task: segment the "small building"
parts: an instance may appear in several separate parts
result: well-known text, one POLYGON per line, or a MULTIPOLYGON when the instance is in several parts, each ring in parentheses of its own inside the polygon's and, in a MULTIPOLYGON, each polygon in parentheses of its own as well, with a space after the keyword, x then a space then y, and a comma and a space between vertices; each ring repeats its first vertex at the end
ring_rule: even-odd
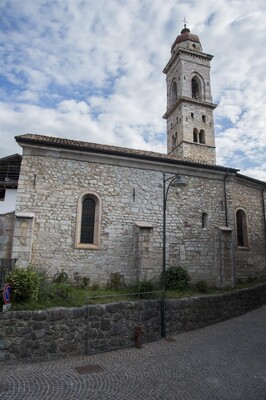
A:
POLYGON ((10 156, 6 157, 0 159, 0 259, 11 259, 12 255, 13 230, 14 226, 14 218, 16 203, 16 199, 18 182, 20 170, 20 166, 22 157, 18 153, 10 156))

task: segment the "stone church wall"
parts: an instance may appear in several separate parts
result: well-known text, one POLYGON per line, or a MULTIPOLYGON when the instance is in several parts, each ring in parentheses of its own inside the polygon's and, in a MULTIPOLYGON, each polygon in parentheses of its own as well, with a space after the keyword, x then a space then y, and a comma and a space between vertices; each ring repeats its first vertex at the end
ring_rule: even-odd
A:
MULTIPOLYGON (((180 165, 167 167, 163 164, 151 165, 147 162, 137 162, 124 158, 106 159, 81 155, 51 151, 39 151, 39 155, 24 155, 22 163, 17 200, 17 214, 24 216, 30 213, 34 216, 32 223, 32 250, 26 249, 27 261, 53 275, 63 269, 72 277, 76 274, 89 277, 92 283, 106 284, 112 272, 119 272, 123 274, 127 283, 146 278, 158 278, 162 268, 162 243, 163 169, 170 174, 180 171, 187 182, 187 186, 178 189, 170 187, 167 203, 166 246, 167 266, 182 266, 186 268, 194 281, 203 279, 213 286, 223 281, 221 274, 224 263, 219 252, 224 247, 218 243, 217 227, 226 225, 226 216, 224 186, 225 172, 211 170, 203 171, 180 165), (78 198, 84 192, 92 192, 97 194, 101 200, 100 245, 98 249, 84 249, 75 247, 75 242, 78 198), (203 213, 207 217, 203 226, 203 213)), ((231 262, 228 257, 234 258, 229 244, 225 261, 232 274, 241 277, 253 276, 263 269, 265 258, 262 253, 264 236, 261 205, 259 202, 260 190, 254 191, 242 185, 238 186, 231 182, 228 186, 228 220, 231 233, 227 233, 234 243, 235 229, 235 208, 239 205, 247 208, 250 222, 250 234, 254 250, 236 255, 236 260, 231 262), (253 205, 259 210, 252 213, 253 205)), ((13 257, 22 260, 23 254, 16 245, 13 257)), ((18 239, 20 231, 16 230, 14 236, 18 239)))
POLYGON ((14 212, 4 214, 0 215, 0 259, 11 259, 12 249, 13 236, 14 226, 14 212))
POLYGON ((262 191, 255 188, 251 185, 245 184, 242 182, 235 182, 230 184, 229 188, 233 212, 232 218, 235 219, 235 214, 238 209, 242 209, 245 211, 247 218, 248 246, 246 247, 238 247, 235 239, 235 260, 237 267, 237 276, 241 279, 246 279, 249 277, 257 276, 260 278, 266 278, 266 238, 265 223, 263 215, 263 202, 262 191))
MULTIPOLYGON (((18 212, 33 212, 35 216, 31 260, 32 264, 49 271, 52 275, 63 269, 72 276, 75 272, 82 276, 89 276, 93 283, 106 283, 111 272, 121 272, 128 282, 136 280, 139 274, 136 268, 136 242, 134 238, 136 222, 148 223, 153 243, 144 245, 149 248, 149 266, 145 265, 147 272, 147 278, 159 276, 162 264, 162 172, 100 163, 86 162, 46 156, 47 157, 23 157, 17 204, 18 212), (85 190, 98 194, 102 202, 102 214, 100 238, 100 250, 79 249, 75 248, 75 239, 78 197, 85 190)), ((167 206, 167 227, 168 265, 181 265, 188 268, 191 274, 214 283, 216 273, 213 267, 215 256, 213 246, 214 225, 223 223, 224 213, 220 206, 220 202, 223 197, 223 186, 221 180, 187 176, 183 175, 187 179, 188 185, 177 192, 173 187, 169 192, 167 206), (202 228, 202 212, 208 213, 210 222, 206 228, 202 228)), ((18 252, 14 257, 19 258, 18 252)))

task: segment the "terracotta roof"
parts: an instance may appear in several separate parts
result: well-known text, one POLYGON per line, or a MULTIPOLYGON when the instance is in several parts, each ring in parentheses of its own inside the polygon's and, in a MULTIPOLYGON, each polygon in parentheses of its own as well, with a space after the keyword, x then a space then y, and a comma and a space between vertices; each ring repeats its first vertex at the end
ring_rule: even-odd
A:
POLYGON ((129 148, 122 147, 109 145, 105 145, 88 142, 56 137, 53 137, 28 133, 23 135, 17 136, 15 138, 18 143, 28 142, 42 144, 52 145, 56 146, 74 148, 89 151, 108 152, 123 154, 127 155, 132 154, 141 155, 150 157, 176 159, 174 156, 150 151, 141 150, 137 150, 129 148))
POLYGON ((178 159, 173 155, 142 150, 137 150, 129 148, 99 144, 62 138, 31 134, 25 134, 15 137, 16 141, 23 146, 23 144, 43 145, 51 147, 57 147, 88 152, 107 154, 111 154, 117 156, 128 157, 140 159, 148 159, 156 161, 160 161, 168 163, 172 163, 206 169, 227 170, 234 172, 238 171, 238 170, 215 165, 202 164, 194 160, 190 160, 178 159))
POLYGON ((188 29, 184 30, 186 29, 182 30, 180 35, 178 35, 173 44, 171 47, 171 51, 172 51, 176 44, 188 40, 195 42, 200 43, 199 37, 197 35, 191 34, 189 30, 188 29))

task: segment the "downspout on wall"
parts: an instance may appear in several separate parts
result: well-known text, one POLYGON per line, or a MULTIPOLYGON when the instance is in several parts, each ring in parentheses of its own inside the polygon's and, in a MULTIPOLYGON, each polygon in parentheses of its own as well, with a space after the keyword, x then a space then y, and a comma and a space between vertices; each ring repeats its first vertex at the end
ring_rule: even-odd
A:
POLYGON ((226 174, 224 178, 224 194, 225 210, 225 226, 228 227, 228 213, 227 198, 226 183, 226 179, 229 175, 228 169, 227 168, 226 174))
POLYGON ((265 206, 265 200, 264 193, 265 189, 262 189, 262 208, 263 212, 264 228, 265 244, 265 257, 266 255, 266 215, 265 211, 266 213, 265 206))

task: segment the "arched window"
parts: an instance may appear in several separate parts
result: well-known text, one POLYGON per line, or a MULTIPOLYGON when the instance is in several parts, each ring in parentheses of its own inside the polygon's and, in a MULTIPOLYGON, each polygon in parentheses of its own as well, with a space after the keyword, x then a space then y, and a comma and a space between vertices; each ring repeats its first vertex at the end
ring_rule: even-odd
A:
POLYGON ((202 214, 202 228, 206 228, 208 227, 209 217, 208 219, 208 214, 204 212, 202 214))
POLYGON ((173 81, 171 91, 171 104, 175 103, 175 102, 177 99, 177 86, 176 81, 173 81))
POLYGON ((173 135, 172 136, 172 148, 175 148, 177 144, 177 132, 173 135))
POLYGON ((201 99, 201 87, 199 78, 196 76, 192 78, 191 85, 192 98, 197 99, 201 99))
POLYGON ((89 197, 85 197, 82 204, 82 209, 81 228, 80 239, 80 243, 93 243, 94 239, 94 232, 95 210, 95 200, 89 197))
POLYGON ((78 200, 77 215, 76 238, 76 248, 99 248, 100 218, 100 198, 95 194, 89 193, 85 193, 80 196, 78 200))
POLYGON ((247 225, 247 219, 245 211, 241 209, 238 209, 236 213, 236 224, 237 238, 237 242, 238 246, 243 247, 247 247, 248 245, 247 225))
POLYGON ((198 143, 198 132, 197 128, 194 128, 193 133, 193 141, 194 143, 198 143))
POLYGON ((205 144, 205 131, 201 129, 199 133, 199 143, 204 144, 205 144))

